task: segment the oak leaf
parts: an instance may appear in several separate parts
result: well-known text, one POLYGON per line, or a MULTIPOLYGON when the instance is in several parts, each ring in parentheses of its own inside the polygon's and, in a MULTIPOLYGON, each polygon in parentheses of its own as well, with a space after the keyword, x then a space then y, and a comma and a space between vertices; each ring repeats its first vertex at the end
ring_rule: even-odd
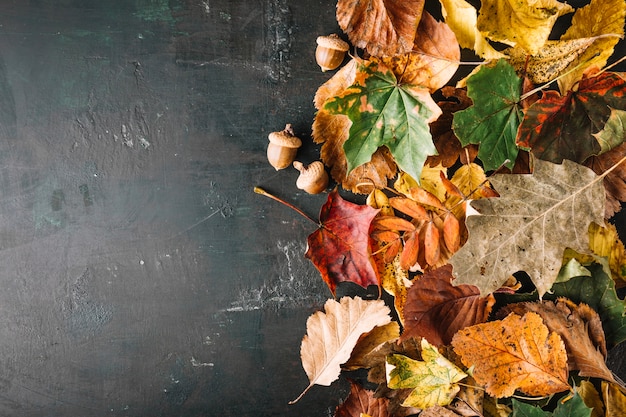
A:
POLYGON ((571 40, 583 38, 596 38, 595 42, 590 46, 567 67, 566 72, 559 80, 559 88, 562 93, 571 90, 575 83, 581 79, 583 73, 592 66, 603 68, 606 64, 608 59, 613 53, 614 47, 624 34, 624 28, 626 13, 626 3, 622 0, 592 0, 589 4, 577 10, 574 14, 569 29, 561 36, 560 40, 571 40))
POLYGON ((428 13, 424 11, 418 27, 412 50, 406 53, 380 59, 395 73, 401 83, 417 85, 427 88, 433 92, 444 86, 452 77, 458 69, 460 57, 460 49, 454 33, 445 23, 439 22, 428 13))
POLYGON ((378 275, 370 252, 369 237, 369 229, 371 221, 379 211, 366 205, 359 205, 344 200, 335 189, 329 195, 326 203, 322 206, 320 214, 320 227, 308 237, 308 247, 305 255, 317 268, 333 294, 338 283, 346 281, 353 282, 365 288, 370 285, 378 285, 378 275))
POLYGON ((523 315, 528 312, 533 312, 539 314, 550 331, 556 332, 564 342, 568 357, 568 364, 569 370, 578 370, 580 376, 601 378, 608 381, 614 381, 613 374, 608 368, 605 361, 607 352, 605 339, 600 318, 598 314, 586 304, 582 303, 578 305, 565 298, 559 298, 555 302, 547 300, 532 302, 509 304, 498 311, 498 317, 502 317, 512 313, 523 315))
POLYGON ((440 0, 442 8, 442 13, 445 21, 455 33, 459 43, 462 47, 474 50, 476 54, 486 60, 498 59, 503 57, 503 54, 495 50, 477 28, 477 11, 473 6, 464 0, 440 0))
POLYGON ((470 285, 453 286, 451 282, 453 278, 451 265, 447 265, 427 272, 416 281, 408 291, 406 303, 404 307, 405 328, 402 334, 402 340, 412 337, 423 337, 436 346, 449 345, 454 334, 460 329, 486 321, 495 301, 493 295, 481 297, 478 288, 470 285))
POLYGON ((464 365, 474 367, 473 375, 477 382, 485 386, 486 391, 489 395, 499 398, 511 396, 518 389, 528 395, 537 396, 549 395, 570 389, 568 382, 567 355, 563 342, 556 332, 550 333, 538 314, 530 312, 521 317, 512 313, 504 319, 475 325, 461 330, 454 335, 452 342, 455 352, 459 354, 464 365))
POLYGON ((302 364, 310 382, 309 386, 291 403, 296 403, 314 384, 328 386, 338 378, 341 370, 340 365, 348 360, 353 349, 362 334, 369 332, 375 327, 385 325, 391 321, 389 309, 382 300, 364 300, 359 297, 343 297, 338 302, 332 299, 327 300, 324 307, 325 312, 318 311, 309 317, 307 321, 307 333, 302 340, 301 353, 302 364))
POLYGON ((374 392, 366 389, 361 386, 354 381, 350 381, 350 393, 343 403, 338 406, 333 417, 359 417, 365 415, 372 417, 386 417, 390 415, 387 410, 389 400, 385 398, 375 398, 374 392))
POLYGON ((517 131, 523 115, 519 104, 522 84, 513 67, 501 58, 493 67, 483 66, 467 80, 467 94, 473 101, 473 105, 466 109, 455 113, 453 119, 453 128, 454 132, 464 146, 471 143, 479 144, 478 157, 483 163, 486 171, 494 170, 503 165, 512 168, 517 156, 518 148, 515 142, 517 131))
POLYGON ((399 167, 414 178, 420 178, 420 172, 427 156, 437 153, 427 124, 437 118, 441 111, 425 88, 408 85, 400 85, 392 71, 371 60, 358 65, 355 83, 341 94, 326 101, 323 108, 330 113, 347 115, 352 123, 349 129, 349 137, 342 146, 348 163, 348 173, 357 167, 371 160, 372 154, 379 148, 386 145, 399 167))
POLYGON ((338 0, 336 8, 336 16, 338 24, 347 35, 350 40, 356 47, 366 49, 372 56, 390 56, 407 52, 412 49, 415 36, 415 32, 421 17, 425 0, 338 0))
POLYGON ((469 239, 462 248, 451 257, 450 262, 454 267, 455 285, 464 283, 478 286, 483 294, 495 291, 516 271, 526 271, 537 289, 540 297, 550 289, 558 274, 564 249, 568 247, 582 253, 589 253, 588 234, 580 232, 586 230, 591 222, 602 223, 604 216, 604 189, 600 178, 589 169, 565 159, 561 166, 536 159, 533 174, 496 174, 489 179, 501 197, 472 201, 471 206, 480 214, 468 216, 466 222, 469 232, 469 239))
POLYGON ((547 91, 542 98, 529 107, 519 128, 517 139, 518 146, 529 149, 538 158, 557 163, 565 159, 581 163, 591 156, 611 150, 624 141, 624 136, 611 130, 603 131, 605 125, 616 110, 626 110, 626 102, 624 98, 626 91, 626 81, 615 74, 606 72, 596 76, 583 78, 579 83, 577 91, 569 91, 564 97, 555 91, 547 91))
POLYGON ((444 406, 452 401, 460 389, 456 383, 468 376, 440 353, 435 346, 430 345, 426 339, 421 340, 421 353, 422 361, 415 360, 403 355, 396 354, 387 356, 387 385, 393 389, 413 388, 413 390, 405 400, 403 406, 417 407, 424 409, 436 405, 444 406))
POLYGON ((545 44, 558 17, 574 11, 573 7, 555 0, 520 0, 516 1, 504 0, 482 0, 477 22, 478 30, 491 40, 515 46, 519 46, 533 55, 545 44))

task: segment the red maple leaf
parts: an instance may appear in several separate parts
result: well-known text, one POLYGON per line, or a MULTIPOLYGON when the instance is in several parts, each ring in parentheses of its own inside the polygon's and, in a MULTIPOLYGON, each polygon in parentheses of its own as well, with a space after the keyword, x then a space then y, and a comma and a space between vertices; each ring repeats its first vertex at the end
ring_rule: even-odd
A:
POLYGON ((614 73, 605 72, 594 77, 582 78, 577 91, 569 91, 564 97, 555 91, 548 91, 537 101, 526 110, 524 119, 518 131, 517 142, 518 146, 531 149, 532 153, 540 159, 560 164, 564 158, 581 163, 591 156, 596 155, 618 145, 624 138, 615 138, 616 143, 600 144, 596 136, 604 127, 611 114, 611 109, 626 110, 626 81, 614 73))
POLYGON ((450 344, 453 336, 458 330, 486 321, 495 301, 493 294, 481 298, 479 289, 475 286, 463 284, 455 286, 451 283, 453 277, 451 265, 446 265, 426 273, 409 288, 404 309, 405 327, 401 339, 406 340, 412 337, 424 337, 433 345, 441 346, 450 344))
POLYGON ((320 214, 320 227, 308 237, 308 248, 305 255, 317 267, 334 296, 336 287, 339 282, 353 282, 365 288, 370 285, 378 285, 379 281, 374 262, 370 252, 369 229, 370 225, 379 210, 366 205, 357 205, 344 200, 335 189, 329 195, 327 201, 322 207, 320 214))

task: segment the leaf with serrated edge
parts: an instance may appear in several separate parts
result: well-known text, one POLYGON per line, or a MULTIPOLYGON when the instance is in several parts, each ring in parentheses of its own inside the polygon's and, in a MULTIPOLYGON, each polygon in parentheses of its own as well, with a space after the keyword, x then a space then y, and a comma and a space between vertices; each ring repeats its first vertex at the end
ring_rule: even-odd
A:
POLYGON ((310 381, 309 385, 291 404, 297 402, 314 384, 328 386, 338 378, 341 370, 340 366, 348 360, 353 349, 362 334, 369 332, 375 327, 385 325, 391 321, 390 311, 382 300, 364 300, 359 297, 342 297, 339 302, 329 299, 324 305, 325 313, 319 311, 310 316, 307 321, 307 333, 302 340, 301 349, 302 364, 310 381))
POLYGON ((466 221, 469 232, 469 238, 465 245, 450 259, 456 278, 454 285, 464 283, 478 286, 483 294, 495 291, 516 271, 527 271, 541 296, 550 289, 558 274, 564 249, 568 247, 582 253, 589 253, 589 240, 586 231, 591 222, 604 223, 604 188, 600 177, 587 168, 567 160, 561 166, 536 159, 533 174, 496 174, 489 179, 501 197, 472 201, 471 206, 481 214, 469 216, 466 221))

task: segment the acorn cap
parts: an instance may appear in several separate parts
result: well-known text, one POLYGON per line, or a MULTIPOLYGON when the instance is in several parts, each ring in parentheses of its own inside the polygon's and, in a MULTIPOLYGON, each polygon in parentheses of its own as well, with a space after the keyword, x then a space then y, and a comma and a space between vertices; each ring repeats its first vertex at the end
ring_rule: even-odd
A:
POLYGON ((302 141, 298 137, 294 136, 293 131, 290 124, 288 123, 283 131, 275 132, 271 132, 268 136, 269 141, 274 144, 285 147, 292 148, 298 148, 302 145, 302 141))
POLYGON ((316 41, 318 45, 331 49, 342 51, 346 51, 349 49, 349 45, 335 34, 333 34, 326 36, 319 36, 316 41))

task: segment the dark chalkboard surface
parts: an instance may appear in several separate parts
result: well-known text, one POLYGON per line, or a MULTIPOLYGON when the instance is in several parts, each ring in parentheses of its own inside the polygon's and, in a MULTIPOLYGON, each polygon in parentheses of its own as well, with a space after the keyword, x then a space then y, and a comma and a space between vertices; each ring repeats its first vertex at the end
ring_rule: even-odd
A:
MULTIPOLYGON (((329 416, 348 390, 345 380, 328 387, 314 387, 297 405, 287 406, 308 383, 300 364, 299 348, 308 315, 319 308, 330 294, 310 263, 303 256, 307 236, 315 227, 287 209, 252 192, 253 185, 261 185, 304 209, 315 217, 326 196, 309 196, 295 188, 296 170, 274 171, 264 159, 268 133, 292 122, 295 132, 309 138, 315 89, 330 76, 320 72, 313 59, 316 36, 336 32, 335 2, 294 0, 0 0, 0 416, 329 416)), ((316 150, 309 142, 299 155, 307 163, 315 158, 316 150)), ((626 369, 614 354, 614 369, 626 369)))

